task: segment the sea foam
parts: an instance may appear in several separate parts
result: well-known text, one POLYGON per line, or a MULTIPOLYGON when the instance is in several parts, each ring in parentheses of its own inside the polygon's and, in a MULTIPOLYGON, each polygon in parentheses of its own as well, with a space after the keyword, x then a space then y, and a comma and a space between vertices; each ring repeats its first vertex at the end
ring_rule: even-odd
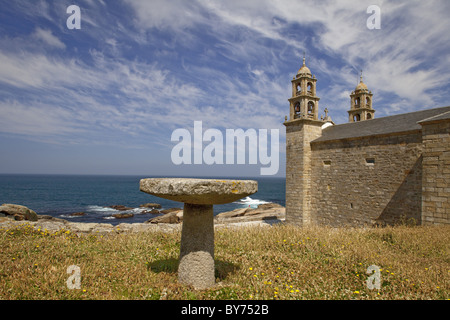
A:
POLYGON ((235 203, 240 204, 246 207, 257 208, 258 205, 268 203, 268 202, 263 200, 257 199, 252 199, 251 197, 247 197, 245 198, 233 203, 235 203))

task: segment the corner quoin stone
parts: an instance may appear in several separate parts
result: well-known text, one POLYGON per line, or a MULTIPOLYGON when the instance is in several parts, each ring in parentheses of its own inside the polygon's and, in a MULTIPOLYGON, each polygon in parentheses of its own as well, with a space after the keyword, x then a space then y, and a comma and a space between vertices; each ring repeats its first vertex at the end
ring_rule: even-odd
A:
POLYGON ((151 179, 141 179, 140 184, 140 190, 155 196, 175 201, 184 202, 184 208, 178 274, 179 282, 192 286, 196 289, 206 289, 215 285, 214 264, 214 231, 213 204, 223 204, 235 201, 257 192, 257 182, 252 180, 193 179, 185 178, 155 178, 151 179))

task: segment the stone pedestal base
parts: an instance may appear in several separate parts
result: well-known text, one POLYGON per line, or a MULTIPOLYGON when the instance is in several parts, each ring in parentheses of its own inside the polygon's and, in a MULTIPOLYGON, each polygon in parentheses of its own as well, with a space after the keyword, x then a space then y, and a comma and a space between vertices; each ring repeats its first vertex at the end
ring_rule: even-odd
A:
POLYGON ((214 246, 214 232, 213 209, 213 205, 196 205, 185 203, 184 207, 180 254, 178 272, 178 278, 181 283, 192 286, 196 289, 207 289, 215 284, 214 246))

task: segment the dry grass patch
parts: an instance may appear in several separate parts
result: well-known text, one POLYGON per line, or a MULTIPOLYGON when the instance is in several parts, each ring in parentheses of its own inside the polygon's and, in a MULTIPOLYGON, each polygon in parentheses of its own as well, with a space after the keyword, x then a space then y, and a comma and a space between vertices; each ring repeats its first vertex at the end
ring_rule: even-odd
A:
POLYGON ((323 227, 307 228, 280 225, 268 228, 217 229, 215 236, 215 252, 217 287, 199 292, 177 283, 177 272, 180 237, 180 232, 168 233, 158 232, 78 235, 67 231, 50 233, 45 230, 35 230, 25 224, 13 229, 0 229, 0 298, 5 299, 449 299, 450 285, 450 227, 400 227, 373 229, 335 229, 323 227), (367 267, 377 265, 381 271, 381 289, 369 290, 366 285, 367 267), (70 276, 66 269, 73 264, 79 266, 81 271, 81 289, 68 289, 66 281, 70 276))

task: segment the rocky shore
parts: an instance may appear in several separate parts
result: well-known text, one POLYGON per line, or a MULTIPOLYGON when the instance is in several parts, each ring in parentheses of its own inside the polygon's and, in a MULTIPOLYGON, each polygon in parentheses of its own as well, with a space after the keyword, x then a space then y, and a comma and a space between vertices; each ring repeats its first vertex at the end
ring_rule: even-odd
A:
MULTIPOLYGON (((143 223, 121 223, 114 226, 108 223, 83 223, 71 222, 67 220, 53 217, 48 215, 38 215, 32 210, 26 207, 17 205, 3 204, 0 208, 0 228, 7 229, 25 224, 33 226, 36 229, 46 230, 49 232, 56 232, 64 230, 76 233, 111 233, 134 232, 157 231, 169 232, 181 230, 181 224, 183 217, 183 210, 179 208, 168 209, 159 211, 155 209, 157 204, 147 204, 150 211, 149 213, 154 213, 163 214, 150 219, 143 223)), ((256 208, 244 208, 222 213, 215 216, 214 221, 216 228, 225 227, 236 227, 253 225, 268 226, 285 220, 285 208, 280 205, 273 203, 261 204, 256 208)))

